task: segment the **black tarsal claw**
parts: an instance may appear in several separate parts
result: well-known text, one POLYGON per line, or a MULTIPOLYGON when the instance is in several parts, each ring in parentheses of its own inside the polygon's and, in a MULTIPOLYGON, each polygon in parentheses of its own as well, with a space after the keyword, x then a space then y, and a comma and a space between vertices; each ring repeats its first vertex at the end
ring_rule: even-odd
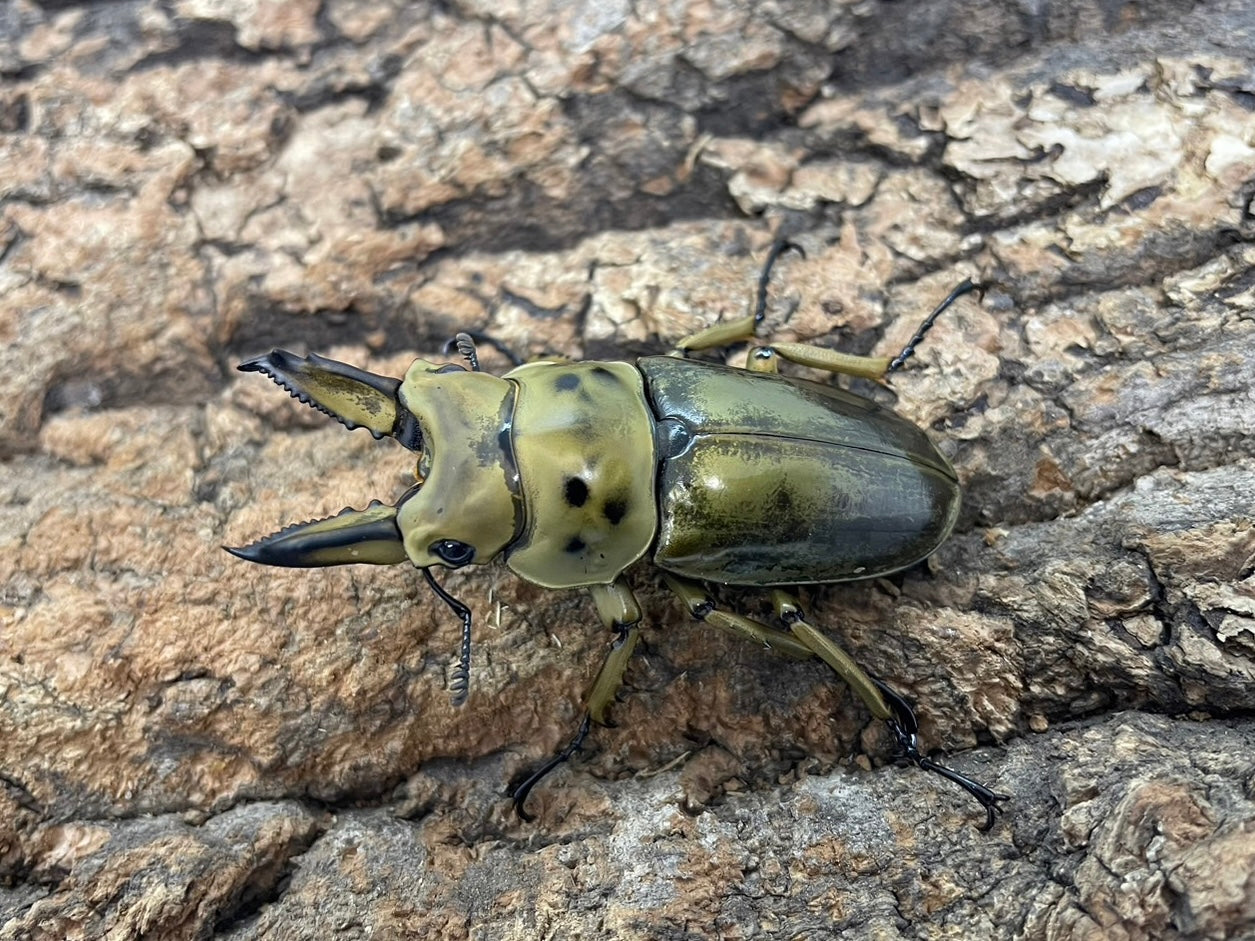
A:
POLYGON ((909 703, 900 695, 878 680, 873 679, 895 716, 884 721, 894 735, 901 757, 925 771, 936 773, 963 788, 981 804, 986 813, 985 824, 979 828, 983 832, 988 832, 993 826, 996 814, 1001 813, 1000 803, 1010 800, 1010 795, 1001 794, 965 775, 941 764, 922 754, 918 745, 918 721, 909 703))
POLYGON ((507 794, 513 801, 515 811, 518 817, 527 823, 536 819, 525 810, 525 803, 534 786, 559 765, 567 761, 577 752, 581 750, 583 743, 591 729, 591 716, 586 713, 577 732, 568 745, 531 773, 520 783, 509 788, 507 794))
POLYGON ((795 251, 805 259, 806 255, 802 246, 785 238, 780 238, 771 246, 758 282, 754 318, 754 322, 756 326, 761 324, 765 317, 766 305, 766 294, 771 272, 778 257, 786 251, 791 250, 795 251))
POLYGON ((915 349, 934 324, 938 317, 960 297, 968 293, 976 292, 979 298, 984 298, 985 287, 969 279, 964 279, 927 317, 902 349, 891 361, 885 371, 889 373, 900 369, 914 354, 915 349))
POLYGON ((919 750, 917 736, 913 733, 906 733, 896 719, 891 719, 886 722, 895 736, 900 750, 900 757, 910 762, 925 771, 936 773, 961 787, 974 797, 982 806, 986 813, 986 821, 979 829, 983 832, 988 832, 993 826, 996 814, 1001 812, 1000 802, 1011 800, 1009 795, 1001 794, 965 775, 939 763, 922 754, 919 750))

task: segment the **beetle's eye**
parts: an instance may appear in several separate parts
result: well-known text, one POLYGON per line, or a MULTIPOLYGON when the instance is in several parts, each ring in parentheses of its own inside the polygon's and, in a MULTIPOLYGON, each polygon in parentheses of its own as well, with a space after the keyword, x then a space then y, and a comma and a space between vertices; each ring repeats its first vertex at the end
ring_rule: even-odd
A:
POLYGON ((474 547, 456 540, 444 539, 431 544, 430 551, 451 567, 458 567, 468 564, 472 559, 475 552, 474 547))

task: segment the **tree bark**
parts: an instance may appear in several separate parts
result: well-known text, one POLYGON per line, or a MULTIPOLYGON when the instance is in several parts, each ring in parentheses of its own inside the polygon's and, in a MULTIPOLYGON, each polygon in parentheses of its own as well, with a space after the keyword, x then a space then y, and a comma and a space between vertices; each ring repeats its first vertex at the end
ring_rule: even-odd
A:
MULTIPOLYGON (((1249 3, 778 3, 408 4, 20 1, 0 16, 0 332, 7 355, 0 401, 0 938, 727 938, 1215 938, 1255 934, 1255 432, 1255 11, 1249 3), (949 309, 889 385, 852 384, 926 429, 957 468, 966 496, 957 532, 927 563, 891 578, 804 591, 807 617, 918 706, 924 748, 1012 798, 989 834, 971 798, 936 776, 894 764, 891 736, 823 666, 778 658, 694 623, 647 564, 631 570, 648 628, 613 720, 532 794, 533 824, 517 819, 504 787, 567 742, 608 641, 586 596, 523 584, 499 564, 441 576, 477 616, 470 702, 450 705, 459 624, 408 566, 292 571, 249 566, 221 552, 292 523, 399 495, 413 482, 413 456, 330 422, 234 364, 275 346, 311 350, 394 377, 468 329, 523 355, 628 360, 750 310, 765 253, 780 237, 798 244, 773 274, 764 336, 892 356, 951 287, 972 276, 987 288, 949 309)), ((762 617, 765 593, 727 589, 720 603, 762 617)), ((481 344, 484 368, 505 372, 505 356, 481 344)))

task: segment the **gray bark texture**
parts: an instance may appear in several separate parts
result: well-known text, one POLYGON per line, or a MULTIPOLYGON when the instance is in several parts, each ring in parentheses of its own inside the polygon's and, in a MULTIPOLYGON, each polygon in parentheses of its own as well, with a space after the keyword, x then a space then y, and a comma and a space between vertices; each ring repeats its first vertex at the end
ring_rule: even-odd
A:
MULTIPOLYGON (((673 3, 300 0, 14 0, 0 7, 0 797, 0 938, 426 938, 430 939, 1207 938, 1255 937, 1255 7, 1249 2, 679 0, 673 3), (808 617, 918 706, 924 748, 1012 798, 989 834, 971 798, 938 777, 895 763, 889 732, 821 664, 787 661, 695 623, 646 564, 631 571, 649 629, 612 719, 532 795, 533 824, 516 819, 504 785, 568 741, 608 639, 584 593, 544 591, 491 564, 443 578, 477 615, 470 702, 449 703, 459 625, 410 566, 282 570, 244 564, 219 549, 377 497, 392 503, 413 480, 413 456, 302 407, 235 363, 275 346, 314 351, 397 377, 462 329, 483 332, 526 357, 631 358, 748 311, 766 251, 783 236, 805 249, 779 259, 762 333, 862 353, 896 353, 931 307, 965 276, 988 286, 950 309, 891 384, 853 384, 925 428, 956 466, 966 497, 957 532, 927 563, 888 579, 804 591, 808 617)), ((719 590, 722 604, 765 618, 764 592, 719 590)), ((501 373, 507 360, 483 345, 484 368, 501 373)))

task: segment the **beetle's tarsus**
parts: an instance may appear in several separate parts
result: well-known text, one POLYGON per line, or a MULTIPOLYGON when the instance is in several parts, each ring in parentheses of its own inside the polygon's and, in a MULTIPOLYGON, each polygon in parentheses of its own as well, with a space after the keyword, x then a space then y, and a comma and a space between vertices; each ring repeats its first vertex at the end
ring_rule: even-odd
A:
POLYGON ((886 375, 902 367, 906 361, 914 355, 915 349, 940 315, 960 297, 968 293, 975 292, 982 298, 985 290, 983 286, 974 282, 970 279, 963 279, 927 317, 904 347, 890 362, 885 371, 886 375))
POLYGON ((524 779, 521 783, 510 788, 506 795, 513 800, 515 812, 519 818, 526 822, 532 822, 535 818, 525 810, 525 803, 533 787, 559 765, 567 761, 580 750, 591 729, 591 713, 586 713, 575 735, 567 745, 524 779))
POLYGON ((993 827, 996 814, 1001 812, 1000 802, 1010 800, 1010 795, 1001 794, 965 775, 941 764, 921 754, 918 748, 917 736, 913 733, 906 733, 896 720, 891 719, 886 721, 897 740, 903 758, 925 771, 933 772, 960 786, 975 798, 982 806, 987 814, 985 822, 979 829, 983 832, 987 832, 993 827))
POLYGON ((963 788, 981 804, 986 813, 985 824, 979 828, 983 832, 988 832, 993 826, 996 814, 1001 812, 1000 802, 1011 800, 1009 795, 1001 794, 965 775, 941 764, 922 754, 918 746, 918 722, 914 711, 904 698, 882 682, 872 679, 895 714, 885 722, 894 735, 900 750, 900 756, 925 771, 934 772, 963 788))
POLYGON ((989 832, 993 827, 996 814, 1001 813, 1000 802, 1011 800, 1009 795, 998 793, 986 786, 954 770, 939 764, 926 757, 910 759, 921 769, 937 773, 967 790, 986 810, 986 822, 978 828, 983 832, 989 832))
POLYGON ((758 281, 755 311, 753 320, 755 328, 759 326, 765 317, 767 290, 771 271, 778 257, 786 251, 792 249, 805 259, 806 255, 802 246, 785 238, 779 238, 771 247, 758 281))

